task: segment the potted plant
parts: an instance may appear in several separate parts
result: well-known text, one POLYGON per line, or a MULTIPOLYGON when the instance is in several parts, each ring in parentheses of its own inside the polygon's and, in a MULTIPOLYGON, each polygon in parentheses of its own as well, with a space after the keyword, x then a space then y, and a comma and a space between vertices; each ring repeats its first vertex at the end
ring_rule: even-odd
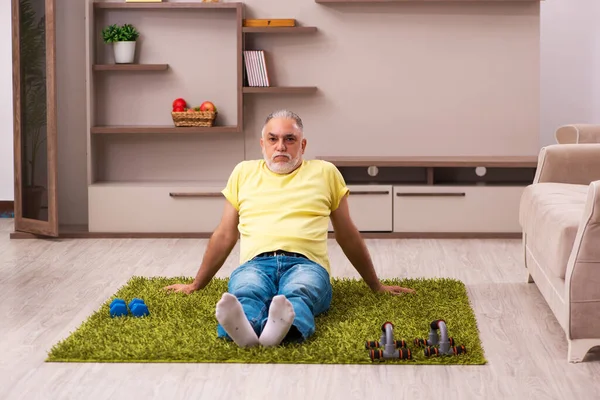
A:
POLYGON ((136 42, 139 36, 139 33, 133 25, 129 24, 125 24, 120 26, 115 23, 104 28, 102 32, 103 40, 105 44, 113 44, 114 58, 116 63, 121 64, 126 64, 134 62, 136 46, 136 42))

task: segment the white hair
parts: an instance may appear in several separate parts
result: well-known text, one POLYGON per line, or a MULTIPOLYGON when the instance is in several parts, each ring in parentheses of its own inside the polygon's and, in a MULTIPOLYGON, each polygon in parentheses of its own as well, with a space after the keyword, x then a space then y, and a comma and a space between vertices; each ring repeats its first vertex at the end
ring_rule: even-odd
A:
POLYGON ((265 133, 265 129, 270 120, 274 118, 279 118, 290 119, 294 120, 296 127, 300 132, 303 137, 303 123, 301 118, 295 113, 291 111, 284 109, 279 110, 275 111, 268 115, 263 125, 261 133, 264 138, 265 133))

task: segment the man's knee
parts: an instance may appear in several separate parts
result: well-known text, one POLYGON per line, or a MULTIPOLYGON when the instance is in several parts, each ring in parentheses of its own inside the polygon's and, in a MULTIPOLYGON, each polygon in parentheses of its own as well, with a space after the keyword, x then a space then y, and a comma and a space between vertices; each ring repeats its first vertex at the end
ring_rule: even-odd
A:
POLYGON ((279 293, 284 295, 290 299, 296 298, 300 299, 310 307, 318 306, 316 308, 328 307, 331 297, 331 285, 328 273, 324 269, 321 271, 316 268, 323 268, 318 266, 300 264, 294 267, 293 273, 288 275, 280 287, 279 293))
POLYGON ((254 298, 262 300, 266 300, 274 295, 275 288, 273 283, 262 273, 257 269, 250 268, 246 269, 242 269, 231 275, 229 283, 229 292, 239 298, 254 298))

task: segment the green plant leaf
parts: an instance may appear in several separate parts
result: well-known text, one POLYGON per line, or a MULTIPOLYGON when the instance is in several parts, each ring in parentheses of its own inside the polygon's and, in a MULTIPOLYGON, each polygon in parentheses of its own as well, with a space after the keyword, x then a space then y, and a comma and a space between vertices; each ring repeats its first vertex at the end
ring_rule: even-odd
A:
POLYGON ((129 24, 125 24, 120 26, 116 24, 112 24, 105 27, 102 31, 102 36, 104 43, 112 43, 122 41, 136 41, 139 37, 139 32, 133 25, 129 24))

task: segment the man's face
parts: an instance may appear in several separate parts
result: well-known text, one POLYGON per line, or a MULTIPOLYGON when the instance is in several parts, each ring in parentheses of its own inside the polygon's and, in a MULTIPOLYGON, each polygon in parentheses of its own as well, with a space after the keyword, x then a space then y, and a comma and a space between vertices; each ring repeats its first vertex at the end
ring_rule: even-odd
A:
POLYGON ((306 140, 296 126, 294 119, 274 118, 269 121, 264 130, 264 134, 260 140, 263 156, 270 170, 277 173, 284 174, 292 172, 300 165, 306 145, 306 140))

